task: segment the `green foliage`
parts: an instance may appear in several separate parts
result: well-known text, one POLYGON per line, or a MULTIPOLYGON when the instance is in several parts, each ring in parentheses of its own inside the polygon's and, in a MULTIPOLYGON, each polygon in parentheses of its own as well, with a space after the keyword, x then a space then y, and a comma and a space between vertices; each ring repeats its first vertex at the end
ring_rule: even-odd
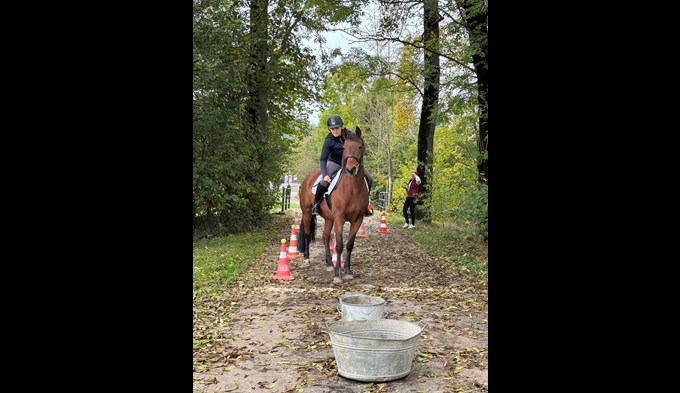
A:
MULTIPOLYGON (((317 166, 322 143, 328 132, 324 121, 332 114, 340 114, 349 130, 361 125, 366 143, 365 165, 374 177, 372 200, 391 182, 393 186, 389 210, 400 212, 405 196, 403 188, 416 165, 419 113, 423 76, 421 38, 408 35, 401 38, 415 43, 411 46, 393 42, 389 50, 375 50, 371 54, 353 48, 339 64, 329 68, 334 53, 322 52, 322 63, 317 62, 317 54, 302 44, 303 39, 323 43, 320 32, 346 21, 355 26, 367 1, 310 0, 302 11, 293 0, 279 0, 269 6, 267 72, 259 81, 267 91, 268 123, 264 134, 253 135, 244 103, 248 101, 249 49, 253 42, 249 34, 248 3, 244 1, 194 0, 194 45, 193 203, 195 236, 216 236, 257 228, 262 219, 279 203, 278 182, 283 173, 294 173, 301 179, 317 166), (323 106, 317 125, 307 124, 307 102, 321 102, 323 106)), ((466 29, 459 1, 440 4, 445 17, 440 23, 442 60, 441 89, 434 145, 433 178, 428 180, 432 196, 431 219, 473 227, 479 233, 485 233, 488 190, 478 185, 476 163, 478 152, 476 83, 471 62, 486 37, 478 34, 472 42, 466 29)), ((396 34, 400 23, 420 12, 397 4, 383 4, 378 33, 396 34)), ((485 0, 467 0, 464 5, 469 14, 485 14, 487 6, 485 0)))
POLYGON ((307 136, 302 139, 298 145, 296 145, 291 155, 292 161, 290 168, 290 173, 297 175, 301 184, 305 176, 313 170, 319 168, 319 161, 321 149, 317 142, 317 138, 314 136, 307 136))
MULTIPOLYGON (((355 63, 347 60, 340 66, 333 69, 327 80, 324 96, 329 108, 322 116, 339 113, 347 123, 357 122, 362 128, 367 146, 365 164, 375 180, 371 199, 376 202, 378 193, 387 190, 387 180, 392 176, 392 195, 388 211, 400 214, 406 195, 404 187, 408 182, 411 171, 417 168, 418 111, 414 105, 413 92, 399 87, 398 79, 370 76, 377 73, 370 67, 386 67, 386 62, 370 58, 367 62, 355 63)), ((487 189, 478 185, 476 163, 479 153, 477 147, 477 114, 475 110, 476 101, 459 88, 472 88, 473 85, 458 85, 459 95, 450 97, 446 105, 447 115, 439 118, 440 125, 435 131, 433 177, 428 183, 433 197, 429 208, 431 219, 443 222, 455 223, 468 227, 478 235, 486 234, 487 200, 487 189)), ((403 77, 416 78, 413 51, 409 49, 402 52, 397 68, 403 77)), ((326 132, 325 124, 319 130, 318 138, 319 147, 326 132)))
POLYGON ((266 45, 259 45, 262 37, 253 35, 249 30, 248 1, 194 0, 193 5, 194 13, 193 36, 193 193, 194 236, 214 236, 251 230, 267 215, 276 201, 276 189, 280 177, 291 165, 292 151, 299 140, 309 133, 305 103, 318 101, 323 68, 318 64, 315 53, 303 44, 302 39, 311 37, 336 22, 355 19, 361 1, 309 1, 303 11, 297 2, 290 0, 279 0, 268 8, 268 26, 258 30, 266 33, 266 45), (267 101, 259 107, 267 112, 267 123, 255 127, 255 120, 246 107, 253 102, 253 91, 267 101), (266 67, 258 67, 258 73, 253 73, 251 51, 255 43, 266 52, 260 59, 267 59, 266 67))
POLYGON ((469 224, 471 221, 480 225, 476 227, 478 234, 485 234, 486 226, 488 192, 487 187, 478 184, 476 162, 479 153, 477 149, 475 128, 477 117, 473 115, 456 117, 451 127, 439 127, 435 133, 433 195, 433 219, 469 224))

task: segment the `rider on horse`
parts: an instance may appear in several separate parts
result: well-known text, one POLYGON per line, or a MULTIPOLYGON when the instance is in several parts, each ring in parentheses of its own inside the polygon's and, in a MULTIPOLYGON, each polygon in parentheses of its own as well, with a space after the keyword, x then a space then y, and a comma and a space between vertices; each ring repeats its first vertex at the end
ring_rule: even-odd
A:
MULTIPOLYGON (((323 145, 320 160, 320 165, 322 180, 317 186, 312 213, 313 215, 321 214, 319 204, 331 181, 331 177, 342 167, 342 156, 344 143, 348 130, 342 127, 344 124, 342 118, 338 115, 332 115, 327 120, 327 126, 329 130, 323 145)), ((364 166, 364 171, 368 185, 369 197, 373 180, 364 166)), ((363 216, 370 216, 374 213, 368 206, 363 216)))

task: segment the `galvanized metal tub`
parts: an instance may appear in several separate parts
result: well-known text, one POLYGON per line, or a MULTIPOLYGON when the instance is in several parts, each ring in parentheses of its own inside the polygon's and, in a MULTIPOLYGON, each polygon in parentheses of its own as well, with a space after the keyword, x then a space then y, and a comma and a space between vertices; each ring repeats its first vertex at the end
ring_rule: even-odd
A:
POLYGON ((419 336, 427 323, 423 322, 414 323, 403 320, 379 319, 375 320, 358 320, 339 323, 326 327, 330 337, 339 375, 354 380, 365 382, 379 382, 395 380, 407 376, 412 370, 413 361, 417 348, 419 336))
POLYGON ((384 310, 385 299, 379 297, 356 293, 344 295, 339 297, 340 303, 338 306, 338 310, 341 314, 344 322, 356 320, 374 320, 384 318, 387 314, 384 310))

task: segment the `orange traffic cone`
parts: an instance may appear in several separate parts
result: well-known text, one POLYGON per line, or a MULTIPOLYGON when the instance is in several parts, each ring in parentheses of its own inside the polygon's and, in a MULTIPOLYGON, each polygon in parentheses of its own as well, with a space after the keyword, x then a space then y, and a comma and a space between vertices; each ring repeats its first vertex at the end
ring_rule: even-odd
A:
POLYGON ((288 251, 288 257, 291 258, 295 258, 300 256, 300 254, 297 245, 298 245, 295 227, 295 225, 292 225, 291 228, 290 245, 288 251))
POLYGON ((276 275, 272 278, 282 280, 294 280, 290 273, 288 260, 286 248, 286 240, 282 238, 281 243, 281 247, 279 259, 279 263, 276 275))
POLYGON ((379 231, 379 233, 387 233, 387 227, 386 223, 385 212, 383 212, 382 215, 379 231))
MULTIPOLYGON (((336 239, 335 234, 334 232, 333 239, 331 244, 332 252, 332 261, 334 268, 337 264, 337 260, 338 258, 336 250, 336 239)), ((344 268, 344 259, 343 261, 341 257, 341 267, 344 268)))
POLYGON ((368 235, 366 235, 364 226, 363 221, 359 229, 356 234, 356 237, 365 237, 368 235))
MULTIPOLYGON (((294 224, 293 224, 295 228, 296 233, 299 233, 300 229, 300 223, 299 219, 298 214, 299 213, 295 212, 294 224)), ((291 248, 292 246, 292 241, 291 243, 291 248)))

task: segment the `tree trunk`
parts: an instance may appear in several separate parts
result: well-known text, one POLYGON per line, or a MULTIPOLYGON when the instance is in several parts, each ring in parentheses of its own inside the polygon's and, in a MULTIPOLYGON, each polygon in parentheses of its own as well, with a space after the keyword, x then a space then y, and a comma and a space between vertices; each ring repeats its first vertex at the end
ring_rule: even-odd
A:
MULTIPOLYGON (((250 164, 240 175, 248 190, 242 197, 248 201, 250 218, 254 220, 266 213, 264 200, 261 195, 267 192, 266 185, 262 180, 264 174, 270 158, 267 152, 272 142, 268 136, 269 72, 268 60, 269 56, 268 37, 268 6, 269 0, 250 0, 250 19, 249 34, 250 48, 247 80, 248 96, 245 106, 247 134, 246 138, 247 143, 259 146, 251 158, 250 164)), ((232 217, 224 216, 223 220, 228 220, 232 217)))
MULTIPOLYGON (((477 143, 479 155, 477 160, 478 178, 479 186, 488 185, 488 62, 488 10, 486 6, 478 0, 464 0, 464 12, 472 49, 473 64, 477 78, 478 105, 479 111, 479 133, 477 143)), ((488 242, 488 209, 481 223, 484 228, 484 239, 488 242)))
POLYGON ((488 103, 488 66, 487 62, 488 56, 488 16, 487 9, 478 7, 479 0, 466 0, 464 4, 465 16, 470 39, 470 44, 473 48, 473 62, 477 78, 478 105, 479 111, 479 133, 477 142, 479 153, 479 157, 477 161, 478 175, 478 181, 482 184, 488 184, 488 103), (469 12, 472 6, 476 6, 476 12, 469 12))
POLYGON ((440 83, 440 61, 438 53, 439 39, 439 29, 438 0, 424 0, 424 29, 423 33, 424 51, 424 90, 418 135, 418 150, 417 154, 418 166, 417 170, 421 179, 419 199, 425 203, 416 210, 419 219, 425 222, 431 222, 431 212, 432 198, 431 185, 433 161, 433 147, 436 119, 433 115, 437 109, 440 83), (435 49, 437 53, 430 52, 428 48, 435 49))
MULTIPOLYGON (((250 38, 251 42, 250 53, 250 60, 248 84, 249 96, 246 107, 252 132, 253 141, 264 141, 267 136, 268 109, 268 89, 267 82, 269 78, 267 61, 269 53, 269 49, 267 44, 268 34, 268 6, 269 0, 251 0, 250 5, 250 38)), ((258 162, 262 163, 268 158, 263 156, 258 158, 258 162)))

